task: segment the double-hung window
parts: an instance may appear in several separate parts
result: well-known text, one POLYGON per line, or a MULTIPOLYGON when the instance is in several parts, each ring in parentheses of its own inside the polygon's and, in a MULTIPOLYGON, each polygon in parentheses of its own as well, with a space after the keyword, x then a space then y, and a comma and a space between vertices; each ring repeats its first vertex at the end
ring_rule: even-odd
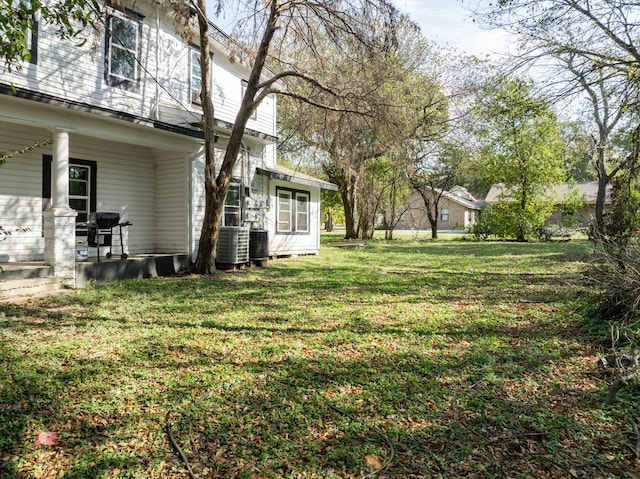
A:
POLYGON ((78 212, 76 222, 87 222, 90 210, 91 186, 90 180, 91 178, 91 167, 83 165, 71 164, 69 168, 69 206, 78 212))
POLYGON ((196 47, 190 47, 190 76, 191 98, 192 103, 200 105, 201 101, 200 95, 202 87, 201 73, 200 52, 196 47))
POLYGON ((277 233, 309 233, 310 229, 310 212, 309 208, 310 200, 309 192, 296 191, 285 189, 277 189, 277 233))
POLYGON ((306 193, 296 193, 296 222, 295 224, 297 232, 309 232, 309 195, 306 193))
POLYGON ((441 221, 446 222, 450 221, 449 220, 449 212, 447 208, 442 208, 440 217, 441 221))
POLYGON ((241 222, 240 187, 241 186, 239 182, 234 180, 230 184, 225 201, 223 220, 223 226, 240 226, 241 222))
POLYGON ((140 42, 142 29, 141 19, 128 15, 114 13, 108 20, 106 50, 105 73, 107 84, 114 86, 120 86, 130 89, 137 89, 140 76, 139 60, 141 48, 140 42))
POLYGON ((277 194, 278 202, 277 212, 278 216, 277 221, 277 232, 280 233, 292 232, 292 213, 293 209, 292 204, 292 191, 279 190, 277 194))

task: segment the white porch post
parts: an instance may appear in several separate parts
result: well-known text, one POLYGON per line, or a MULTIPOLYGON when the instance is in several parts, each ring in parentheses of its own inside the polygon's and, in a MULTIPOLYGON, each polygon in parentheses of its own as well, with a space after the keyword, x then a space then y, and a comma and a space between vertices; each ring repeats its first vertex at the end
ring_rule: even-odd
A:
POLYGON ((75 219, 78 213, 69 207, 69 135, 67 131, 57 128, 53 133, 53 159, 51 173, 52 206, 44 212, 44 256, 46 264, 53 266, 55 276, 63 278, 67 287, 75 287, 75 219))

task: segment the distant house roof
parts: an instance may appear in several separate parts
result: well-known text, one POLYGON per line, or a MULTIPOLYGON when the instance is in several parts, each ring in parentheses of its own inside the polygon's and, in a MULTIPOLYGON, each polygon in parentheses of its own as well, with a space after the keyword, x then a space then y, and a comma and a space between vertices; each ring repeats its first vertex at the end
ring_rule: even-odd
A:
POLYGON ((454 186, 448 191, 443 191, 442 196, 463 206, 469 209, 478 210, 482 209, 482 202, 477 201, 464 187, 460 186, 454 186))
POLYGON ((255 171, 259 174, 267 176, 271 178, 309 186, 318 187, 322 189, 337 191, 338 190, 338 186, 334 184, 294 170, 280 166, 273 167, 267 168, 258 167, 255 171))
MULTIPOLYGON (((567 183, 563 183, 551 186, 545 193, 554 197, 557 203, 562 203, 566 195, 573 189, 583 194, 587 205, 594 205, 596 201, 598 189, 598 181, 592 181, 573 184, 567 183)), ((501 196, 508 198, 509 192, 503 184, 497 184, 492 186, 485 199, 486 203, 498 203, 501 196)), ((608 205, 611 201, 612 189, 609 184, 606 189, 605 202, 608 205)))

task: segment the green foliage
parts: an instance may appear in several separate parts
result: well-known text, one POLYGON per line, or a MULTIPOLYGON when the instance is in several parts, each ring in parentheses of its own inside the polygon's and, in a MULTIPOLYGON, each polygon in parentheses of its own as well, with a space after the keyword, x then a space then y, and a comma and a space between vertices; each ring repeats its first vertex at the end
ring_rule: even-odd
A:
POLYGON ((7 479, 48 476, 167 479, 185 477, 185 468, 169 445, 163 426, 169 409, 173 433, 198 477, 339 479, 360 477, 387 456, 383 441, 363 425, 375 425, 391 439, 397 451, 387 477, 516 477, 548 475, 551 463, 560 478, 569 470, 580 471, 585 477, 614 476, 637 467, 628 445, 635 443, 624 417, 638 417, 638 402, 622 390, 616 409, 597 405, 606 389, 606 379, 584 373, 598 360, 592 337, 583 332, 581 311, 591 290, 580 286, 580 274, 588 254, 588 243, 476 243, 457 241, 373 241, 358 249, 323 245, 320 255, 272 261, 268 267, 212 276, 196 276, 116 282, 58 298, 3 305, 0 315, 2 367, 0 371, 0 476, 7 479), (41 431, 61 432, 58 447, 35 445, 41 431), (336 413, 333 406, 350 413, 357 421, 336 413))
POLYGON ((535 228, 543 224, 551 213, 551 202, 542 195, 548 186, 565 179, 566 173, 563 167, 560 127, 555 114, 546 100, 534 94, 532 82, 516 78, 510 79, 501 77, 487 86, 475 105, 475 110, 478 120, 475 130, 484 160, 484 174, 486 182, 503 187, 501 203, 493 213, 497 216, 498 235, 512 236, 521 241, 525 240, 535 228))
POLYGON ((13 69, 21 69, 23 61, 29 61, 31 57, 29 46, 30 37, 34 31, 35 19, 39 18, 46 23, 54 26, 60 38, 65 39, 73 38, 89 26, 94 26, 94 18, 98 15, 97 4, 91 0, 65 0, 48 3, 40 0, 3 0, 0 4, 0 59, 4 60, 4 66, 9 72, 13 69))
POLYGON ((497 234, 497 226, 494 217, 492 208, 488 207, 484 207, 481 211, 479 216, 474 224, 468 229, 468 233, 472 235, 477 241, 484 241, 497 234))
POLYGON ((342 199, 338 191, 326 190, 322 190, 321 195, 321 218, 326 224, 338 225, 336 224, 344 225, 344 209, 342 203, 342 199))
POLYGON ((534 233, 535 229, 542 226, 551 215, 553 208, 553 203, 549 201, 534 201, 528 201, 524 208, 519 204, 507 201, 494 205, 493 212, 493 219, 495 227, 495 234, 502 238, 515 238, 519 240, 524 240, 530 237, 534 233))
POLYGON ((51 144, 53 140, 49 139, 44 139, 35 142, 18 150, 8 152, 4 151, 0 151, 0 165, 3 165, 7 160, 17 156, 33 150, 40 147, 46 146, 51 144))
POLYGON ((585 220, 576 214, 586 205, 586 199, 583 193, 579 192, 575 185, 570 185, 569 190, 565 196, 561 205, 561 226, 568 228, 573 227, 583 222, 585 220))

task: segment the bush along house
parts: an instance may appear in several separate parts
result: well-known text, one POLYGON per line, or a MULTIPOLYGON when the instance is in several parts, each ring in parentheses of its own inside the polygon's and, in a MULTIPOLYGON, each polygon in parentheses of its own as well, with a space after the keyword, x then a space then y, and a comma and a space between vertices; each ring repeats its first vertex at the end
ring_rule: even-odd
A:
MULTIPOLYGON (((10 73, 0 64, 0 152, 22 151, 8 158, 0 168, 0 223, 4 232, 0 242, 1 280, 10 278, 10 270, 22 262, 41 262, 68 287, 82 287, 88 279, 103 280, 130 277, 147 277, 189 268, 195 258, 204 208, 204 158, 200 88, 199 50, 174 32, 171 13, 150 0, 103 5, 99 28, 68 41, 57 38, 53 27, 40 23, 30 35, 31 60, 10 73)), ((321 188, 336 189, 329 183, 276 165, 276 99, 273 95, 261 103, 245 129, 242 150, 226 202, 217 259, 226 264, 242 264, 270 257, 318 253, 321 188)), ((221 162, 249 71, 242 63, 230 61, 224 34, 211 23, 212 87, 216 126, 216 154, 221 162)))

